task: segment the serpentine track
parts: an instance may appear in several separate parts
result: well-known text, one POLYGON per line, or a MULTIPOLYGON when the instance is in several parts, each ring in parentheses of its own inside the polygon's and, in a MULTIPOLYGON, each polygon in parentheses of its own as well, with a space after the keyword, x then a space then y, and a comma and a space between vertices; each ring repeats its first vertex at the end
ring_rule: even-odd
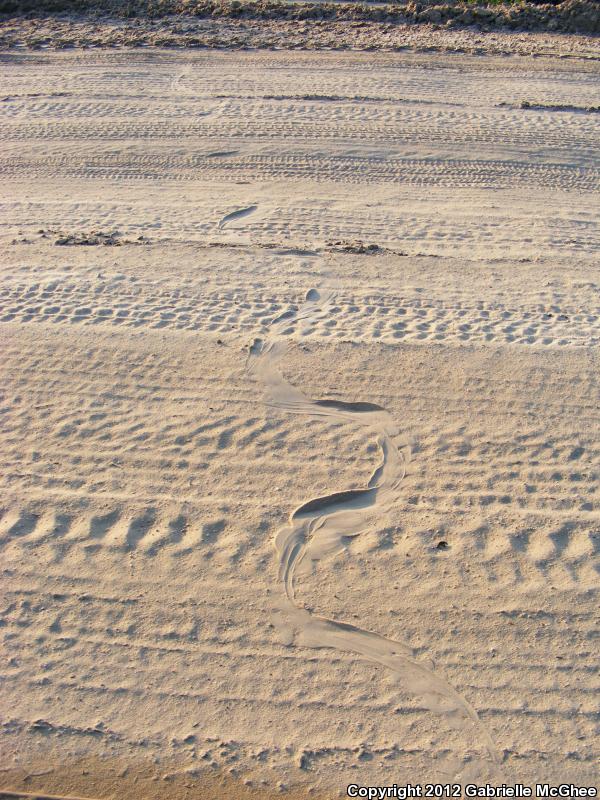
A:
POLYGON ((411 451, 389 413, 381 406, 367 402, 346 402, 334 400, 311 400, 284 379, 277 366, 287 347, 285 336, 291 318, 310 325, 315 315, 323 313, 333 300, 333 294, 311 289, 297 313, 287 312, 271 323, 272 335, 265 339, 256 339, 250 348, 248 372, 264 384, 267 406, 291 413, 351 422, 372 431, 377 440, 382 460, 372 475, 366 488, 337 492, 310 500, 293 511, 288 524, 276 533, 275 544, 279 559, 279 575, 285 590, 285 610, 291 620, 297 644, 314 648, 329 648, 354 653, 386 667, 398 675, 405 689, 421 698, 428 709, 446 715, 458 727, 473 725, 492 762, 498 763, 499 759, 492 739, 473 708, 453 687, 424 664, 416 660, 410 646, 349 624, 315 615, 297 603, 295 596, 295 580, 298 567, 342 550, 348 538, 356 536, 375 523, 395 502, 411 451))

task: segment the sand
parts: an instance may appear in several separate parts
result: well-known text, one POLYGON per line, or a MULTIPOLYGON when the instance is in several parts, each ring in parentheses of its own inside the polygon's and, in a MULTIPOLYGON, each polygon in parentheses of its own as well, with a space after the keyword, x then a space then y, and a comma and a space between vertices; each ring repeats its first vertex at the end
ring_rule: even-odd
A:
POLYGON ((85 797, 338 797, 350 782, 368 785, 434 781, 553 782, 597 785, 597 620, 600 536, 598 375, 600 334, 598 113, 598 67, 595 59, 422 53, 82 51, 22 52, 3 55, 0 336, 2 340, 1 684, 0 788, 85 797))

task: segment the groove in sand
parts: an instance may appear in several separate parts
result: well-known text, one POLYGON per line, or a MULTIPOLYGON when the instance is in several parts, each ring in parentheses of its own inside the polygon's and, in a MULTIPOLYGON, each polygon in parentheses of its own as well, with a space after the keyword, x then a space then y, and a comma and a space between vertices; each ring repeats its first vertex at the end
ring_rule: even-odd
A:
POLYGON ((223 217, 219 223, 219 229, 222 229, 231 222, 247 216, 257 210, 258 205, 252 205, 245 208, 237 210, 223 217))
MULTIPOLYGON (((368 402, 347 402, 335 400, 312 400, 286 381, 276 366, 286 348, 285 334, 289 315, 285 314, 272 322, 273 334, 267 340, 256 339, 251 347, 248 363, 248 371, 264 384, 267 404, 271 408, 314 417, 326 416, 338 421, 348 421, 371 430, 377 441, 382 459, 364 489, 341 491, 307 501, 293 511, 288 524, 277 533, 275 543, 279 559, 279 576, 285 588, 284 610, 291 623, 292 641, 305 647, 334 649, 354 653, 388 668, 399 676, 405 689, 418 696, 430 710, 447 715, 459 727, 473 724, 493 764, 500 761, 493 740, 472 706, 444 679, 416 659, 410 645, 392 640, 350 624, 314 615, 295 599, 295 581, 298 568, 342 550, 349 539, 358 535, 373 525, 395 502, 411 449, 390 414, 381 406, 368 402)), ((333 304, 333 295, 311 289, 297 313, 297 321, 310 323, 313 316, 333 304)))

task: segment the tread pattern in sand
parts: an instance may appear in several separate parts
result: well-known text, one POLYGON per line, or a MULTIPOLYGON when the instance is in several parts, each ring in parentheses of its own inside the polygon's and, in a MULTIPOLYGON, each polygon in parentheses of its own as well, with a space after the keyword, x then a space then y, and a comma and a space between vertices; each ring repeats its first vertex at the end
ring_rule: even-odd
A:
MULTIPOLYGON (((494 345, 506 344, 556 348, 594 346, 600 341, 600 294, 586 281, 577 286, 562 276, 548 288, 520 290, 496 289, 496 297, 490 296, 494 289, 462 282, 451 287, 437 265, 421 265, 421 282, 430 284, 426 293, 421 287, 408 286, 402 296, 391 292, 342 293, 333 309, 314 315, 310 324, 298 324, 293 315, 300 298, 290 299, 288 288, 267 292, 258 288, 221 289, 207 285, 205 275, 192 277, 185 291, 169 280, 151 281, 144 275, 100 271, 84 277, 53 274, 52 278, 8 276, 0 293, 0 323, 42 323, 59 327, 82 326, 200 332, 231 337, 262 335, 281 314, 291 314, 285 335, 305 340, 401 343, 405 342, 494 345), (478 292, 487 294, 485 301, 478 298, 478 292)), ((234 257, 240 268, 250 270, 257 253, 217 258, 209 249, 206 273, 214 262, 217 271, 234 257)), ((271 261, 275 274, 282 260, 267 253, 260 256, 271 261)), ((420 268, 419 260, 409 263, 414 270, 420 268)), ((190 264, 190 275, 198 269, 190 264)))
MULTIPOLYGON (((56 750, 177 760, 187 782, 217 770, 248 776, 257 790, 280 781, 386 784, 430 775, 451 747, 420 704, 350 654, 286 647, 278 633, 273 535, 306 499, 366 485, 378 459, 372 438, 348 426, 262 414, 258 387, 243 376, 249 343, 279 318, 290 345, 284 370, 290 383, 330 402, 369 400, 386 409, 412 436, 413 459, 390 514, 301 584, 301 601, 317 615, 369 626, 430 656, 449 682, 472 701, 503 752, 511 779, 590 782, 598 760, 595 638, 600 546, 598 355, 600 296, 594 270, 599 248, 597 114, 518 108, 521 103, 582 106, 597 104, 597 61, 491 59, 423 54, 76 52, 15 54, 4 59, 0 209, 0 334, 2 338, 0 524, 2 657, 0 704, 11 711, 0 724, 8 757, 31 758, 56 750), (294 323, 300 287, 318 285, 326 272, 336 278, 336 305, 311 323, 294 323)), ((457 731, 456 749, 468 758, 471 746, 457 731)))

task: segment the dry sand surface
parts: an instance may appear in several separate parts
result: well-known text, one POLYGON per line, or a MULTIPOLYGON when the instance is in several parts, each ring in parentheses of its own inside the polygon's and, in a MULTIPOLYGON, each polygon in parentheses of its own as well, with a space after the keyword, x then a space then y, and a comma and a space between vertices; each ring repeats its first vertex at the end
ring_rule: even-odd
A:
POLYGON ((434 780, 598 783, 599 363, 600 322, 599 131, 598 59, 354 53, 98 51, 13 53, 2 58, 3 101, 0 105, 2 417, 0 788, 95 797, 337 797, 349 783, 386 785, 434 780))

